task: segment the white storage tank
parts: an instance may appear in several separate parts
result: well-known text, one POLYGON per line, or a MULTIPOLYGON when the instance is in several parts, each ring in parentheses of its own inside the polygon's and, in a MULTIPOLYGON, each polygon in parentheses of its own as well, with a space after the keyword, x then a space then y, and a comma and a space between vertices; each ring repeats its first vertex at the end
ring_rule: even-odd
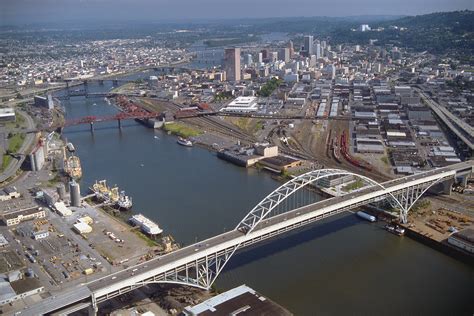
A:
POLYGON ((355 214, 358 216, 362 218, 371 222, 375 222, 376 221, 376 217, 374 216, 361 211, 359 211, 355 214))
POLYGON ((71 201, 70 205, 75 207, 79 207, 81 205, 80 192, 80 187, 78 183, 73 180, 69 183, 70 193, 70 197, 71 201))

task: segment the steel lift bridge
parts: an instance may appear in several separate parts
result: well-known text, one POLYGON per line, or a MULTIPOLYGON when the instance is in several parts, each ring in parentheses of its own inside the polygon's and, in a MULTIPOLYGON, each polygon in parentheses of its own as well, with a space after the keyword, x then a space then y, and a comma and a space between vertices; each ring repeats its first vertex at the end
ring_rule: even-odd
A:
POLYGON ((381 183, 361 175, 338 169, 326 169, 314 170, 293 178, 269 194, 248 213, 237 225, 235 229, 213 237, 96 280, 62 293, 49 301, 44 300, 23 311, 20 315, 36 315, 55 312, 59 315, 68 314, 87 307, 92 315, 96 313, 98 304, 107 300, 145 285, 155 283, 169 283, 186 285, 206 289, 210 288, 235 252, 243 248, 351 209, 371 203, 387 202, 398 209, 401 222, 406 223, 408 213, 421 196, 431 188, 450 192, 453 181, 464 181, 473 173, 474 161, 469 161, 438 169, 381 183), (363 187, 350 193, 323 200, 312 190, 312 186, 320 181, 349 175, 364 183, 363 187))

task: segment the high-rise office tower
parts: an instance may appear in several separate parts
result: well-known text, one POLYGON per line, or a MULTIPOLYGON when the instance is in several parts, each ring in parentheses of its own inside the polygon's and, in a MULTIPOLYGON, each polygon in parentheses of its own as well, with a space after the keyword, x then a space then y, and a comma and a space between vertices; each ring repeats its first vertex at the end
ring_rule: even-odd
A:
POLYGON ((269 54, 269 58, 271 62, 276 62, 278 59, 278 52, 272 52, 269 54))
POLYGON ((289 41, 287 46, 289 50, 289 54, 290 58, 292 58, 294 54, 294 46, 292 41, 291 40, 289 41))
POLYGON ((268 62, 268 60, 270 57, 270 50, 266 48, 261 50, 262 56, 262 58, 264 62, 268 62))
POLYGON ((312 55, 310 56, 309 65, 311 67, 315 67, 316 65, 317 58, 316 55, 312 55))
POLYGON ((224 69, 226 72, 226 76, 227 80, 234 81, 240 81, 241 77, 240 56, 240 48, 226 48, 224 54, 224 69))
POLYGON ((309 35, 308 35, 304 37, 304 48, 306 55, 307 56, 311 56, 313 53, 313 36, 309 35))
POLYGON ((290 48, 282 48, 279 50, 279 54, 278 59, 283 61, 287 63, 290 59, 290 48))
POLYGON ((246 54, 245 57, 245 63, 248 67, 249 66, 253 64, 253 59, 251 54, 246 54))
POLYGON ((321 47, 320 43, 317 43, 316 46, 316 58, 319 59, 321 58, 321 47))

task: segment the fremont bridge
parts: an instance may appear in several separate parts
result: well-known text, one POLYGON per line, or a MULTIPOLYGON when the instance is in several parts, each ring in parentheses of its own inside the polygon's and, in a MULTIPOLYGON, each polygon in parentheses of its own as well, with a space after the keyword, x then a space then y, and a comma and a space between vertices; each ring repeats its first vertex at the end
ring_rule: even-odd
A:
POLYGON ((185 247, 167 254, 63 291, 55 296, 40 301, 16 313, 18 315, 41 315, 45 314, 66 315, 87 308, 90 315, 97 315, 99 304, 107 300, 149 284, 160 283, 179 284, 209 290, 235 252, 290 231, 300 229, 315 222, 352 209, 369 204, 382 203, 393 209, 398 209, 400 222, 406 223, 408 213, 415 203, 428 191, 432 194, 450 193, 453 182, 466 182, 468 177, 474 172, 474 161, 472 160, 381 183, 361 175, 338 169, 324 169, 314 170, 293 178, 269 194, 248 213, 232 230, 185 247), (353 192, 318 201, 314 193, 307 189, 326 178, 330 179, 350 175, 362 181, 365 186, 353 192))

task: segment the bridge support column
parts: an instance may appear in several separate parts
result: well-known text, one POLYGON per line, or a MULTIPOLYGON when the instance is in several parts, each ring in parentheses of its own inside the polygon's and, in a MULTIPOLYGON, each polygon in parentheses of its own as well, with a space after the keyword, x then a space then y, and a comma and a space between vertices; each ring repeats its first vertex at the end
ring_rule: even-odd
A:
POLYGON ((457 177, 458 184, 459 183, 461 186, 465 187, 467 186, 467 182, 468 182, 469 175, 461 175, 463 176, 457 177))
POLYGON ((452 186, 454 183, 454 179, 450 179, 445 181, 442 183, 443 190, 443 194, 446 195, 451 195, 452 190, 452 186))
POLYGON ((94 294, 92 294, 91 299, 91 304, 88 308, 88 315, 91 316, 96 316, 98 312, 98 308, 96 299, 94 294))
POLYGON ((93 132, 94 132, 94 122, 90 122, 90 131, 93 132))
POLYGON ((88 307, 88 315, 91 316, 97 316, 98 310, 98 308, 96 306, 92 305, 88 307))
POLYGON ((400 209, 400 213, 399 218, 400 223, 407 224, 408 222, 408 210, 400 209))

